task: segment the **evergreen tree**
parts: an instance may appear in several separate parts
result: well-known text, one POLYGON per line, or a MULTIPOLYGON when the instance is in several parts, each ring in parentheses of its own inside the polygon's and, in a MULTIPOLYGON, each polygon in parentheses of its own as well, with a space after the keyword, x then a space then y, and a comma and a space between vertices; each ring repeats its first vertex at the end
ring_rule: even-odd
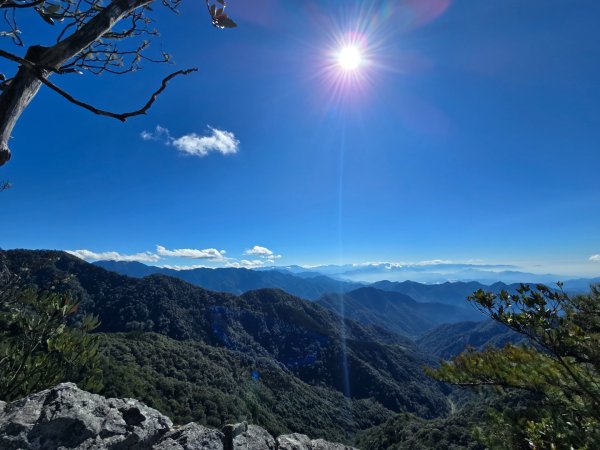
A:
POLYGON ((40 293, 28 288, 28 290, 11 290, 0 295, 0 400, 10 401, 51 386, 64 381, 77 381, 81 388, 91 390, 99 388, 100 371, 98 367, 98 339, 88 333, 98 326, 98 322, 93 316, 84 316, 75 320, 78 304, 65 296, 54 293, 40 293))
POLYGON ((501 349, 489 348, 483 351, 468 350, 449 362, 443 362, 438 369, 429 371, 436 379, 462 386, 494 386, 503 396, 505 407, 491 412, 488 426, 479 431, 480 438, 492 448, 516 448, 589 449, 598 448, 600 435, 600 286, 593 286, 590 294, 571 297, 562 291, 560 282, 557 290, 539 284, 534 289, 522 284, 516 295, 510 295, 504 291, 497 295, 479 290, 468 299, 491 318, 529 338, 530 345, 508 345, 501 349), (520 392, 521 404, 514 404, 515 391, 520 392))

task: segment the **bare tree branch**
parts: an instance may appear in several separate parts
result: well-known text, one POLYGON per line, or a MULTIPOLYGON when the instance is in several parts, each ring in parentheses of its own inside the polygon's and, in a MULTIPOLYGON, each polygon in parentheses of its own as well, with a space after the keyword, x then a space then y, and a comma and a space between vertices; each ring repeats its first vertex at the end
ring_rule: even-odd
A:
POLYGON ((67 61, 83 51, 111 30, 115 24, 136 9, 150 4, 154 0, 114 0, 100 12, 92 18, 80 28, 68 37, 54 45, 47 48, 39 62, 49 66, 59 67, 67 61))
POLYGON ((34 63, 26 59, 0 49, 0 56, 9 60, 20 64, 35 72, 41 72, 45 71, 60 74, 77 73, 81 73, 75 68, 68 67, 57 69, 52 67, 42 66, 34 63))
POLYGON ((17 8, 29 8, 40 5, 40 4, 44 3, 45 0, 34 0, 36 1, 28 2, 10 1, 0 2, 0 9, 17 8))
POLYGON ((69 101, 96 114, 113 118, 124 122, 129 118, 134 116, 143 115, 149 110, 159 96, 166 88, 169 81, 179 75, 187 75, 193 72, 197 72, 198 68, 191 68, 193 69, 180 70, 173 73, 163 79, 161 85, 151 96, 143 107, 135 111, 120 113, 115 113, 97 108, 90 104, 78 100, 68 93, 41 75, 39 77, 40 81, 48 87, 56 92, 69 101))
POLYGON ((34 64, 30 62, 25 59, 13 54, 1 49, 0 50, 0 57, 3 57, 14 62, 21 64, 28 64, 32 66, 34 64))

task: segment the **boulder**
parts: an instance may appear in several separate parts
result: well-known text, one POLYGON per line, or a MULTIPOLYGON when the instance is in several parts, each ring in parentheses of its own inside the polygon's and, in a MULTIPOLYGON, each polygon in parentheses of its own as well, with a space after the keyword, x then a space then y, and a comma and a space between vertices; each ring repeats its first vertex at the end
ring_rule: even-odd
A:
POLYGON ((303 434, 294 433, 292 434, 284 435, 277 437, 278 449, 281 450, 310 450, 311 441, 309 437, 303 434))
POLYGON ((36 450, 56 449, 61 450, 354 450, 341 444, 333 444, 320 439, 312 440, 306 435, 296 433, 280 436, 277 440, 264 429, 244 422, 225 426, 222 432, 193 423, 180 427, 173 426, 171 420, 157 411, 134 399, 123 399, 107 398, 78 389, 74 383, 64 383, 11 403, 0 402, 0 449, 5 450, 27 449, 36 450))
POLYGON ((355 448, 347 446, 342 444, 329 442, 322 439, 311 440, 311 445, 310 449, 313 450, 356 450, 355 448))
POLYGON ((191 423, 174 430, 164 435, 160 441, 151 448, 154 450, 195 450, 199 449, 206 450, 223 450, 223 434, 217 430, 208 428, 195 423, 191 423))
POLYGON ((232 444, 232 450, 276 450, 276 442, 272 435, 264 429, 254 425, 248 425, 244 431, 234 437, 232 444))
POLYGON ((8 450, 13 449, 47 449, 54 448, 75 449, 137 449, 148 448, 172 427, 172 423, 166 416, 134 399, 109 399, 80 390, 72 383, 63 383, 53 388, 42 391, 5 406, 0 416, 0 448, 8 450))
POLYGON ((342 444, 329 442, 322 439, 311 440, 309 437, 303 434, 293 433, 294 434, 283 435, 277 438, 278 446, 278 450, 355 450, 357 449, 342 444))
POLYGON ((225 425, 222 429, 224 436, 224 450, 233 450, 233 440, 239 435, 247 431, 249 425, 245 422, 234 424, 229 424, 225 425))

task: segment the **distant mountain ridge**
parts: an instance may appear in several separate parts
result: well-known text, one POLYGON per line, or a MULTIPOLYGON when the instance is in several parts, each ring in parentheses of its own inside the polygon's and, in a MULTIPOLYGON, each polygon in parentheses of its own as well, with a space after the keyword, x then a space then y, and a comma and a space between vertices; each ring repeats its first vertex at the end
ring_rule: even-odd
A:
MULTIPOLYGON (((488 285, 474 281, 468 282, 447 282, 436 284, 424 284, 412 281, 395 282, 384 280, 369 285, 381 290, 401 293, 407 295, 420 302, 437 302, 452 305, 467 305, 467 298, 475 292, 480 289, 497 293, 504 290, 514 294, 519 287, 521 283, 506 284, 502 282, 498 282, 488 285)), ((589 292, 590 285, 594 283, 600 283, 600 278, 594 278, 592 279, 576 279, 564 281, 563 289, 568 293, 573 294, 589 292)), ((547 283, 550 288, 557 288, 556 283, 547 283)), ((526 284, 536 284, 526 281, 522 282, 526 284)))
POLYGON ((462 305, 467 306, 467 297, 479 289, 490 290, 492 287, 476 282, 449 282, 437 284, 423 284, 412 281, 394 282, 384 280, 371 284, 372 287, 385 291, 401 293, 410 297, 419 302, 436 302, 451 305, 462 305))
POLYGON ((314 300, 327 293, 334 292, 345 292, 363 286, 359 283, 339 281, 317 273, 299 276, 286 271, 270 270, 259 271, 242 268, 200 268, 185 270, 177 270, 146 265, 138 262, 106 261, 97 261, 92 264, 120 274, 139 278, 155 274, 160 274, 175 277, 206 289, 239 295, 252 290, 267 288, 276 288, 305 299, 314 300))
MULTIPOLYGON (((488 291, 499 292, 504 289, 514 293, 519 286, 519 283, 508 284, 497 281, 488 284, 476 281, 447 281, 433 284, 429 284, 412 281, 399 281, 379 280, 370 284, 340 280, 319 272, 320 268, 305 269, 299 266, 272 267, 257 269, 231 268, 202 268, 186 270, 177 270, 146 265, 138 262, 98 261, 93 264, 123 275, 142 277, 154 274, 161 274, 179 278, 206 289, 230 293, 238 295, 250 290, 266 288, 277 288, 305 299, 316 300, 326 294, 335 293, 345 293, 368 285, 381 290, 402 293, 419 302, 428 302, 441 303, 468 308, 466 300, 475 290, 482 289, 488 291)), ((573 293, 583 293, 588 291, 591 283, 600 283, 600 278, 563 279, 565 292, 573 293)), ((534 284, 535 280, 523 278, 519 282, 534 284)), ((556 281, 562 281, 557 278, 546 284, 553 287, 556 281)), ((332 271, 334 266, 324 266, 326 271, 332 271)))
POLYGON ((393 282, 402 282, 408 280, 428 284, 438 284, 448 282, 476 282, 486 285, 492 285, 499 282, 507 284, 523 283, 541 283, 550 285, 560 281, 570 285, 568 290, 580 292, 586 291, 590 283, 600 283, 600 271, 597 277, 587 278, 576 278, 559 274, 539 274, 520 271, 517 266, 504 264, 458 263, 439 261, 428 261, 417 263, 395 263, 385 262, 358 264, 323 265, 306 268, 299 266, 274 266, 260 270, 286 270, 297 275, 307 271, 320 273, 336 279, 359 282, 372 283, 383 280, 389 280, 393 282))
POLYGON ((329 294, 320 298, 317 303, 346 317, 361 323, 380 326, 396 333, 413 338, 421 335, 431 330, 442 323, 451 323, 469 320, 484 320, 482 314, 464 302, 465 307, 433 302, 418 302, 409 296, 401 293, 385 291, 371 287, 365 287, 342 294, 329 294))

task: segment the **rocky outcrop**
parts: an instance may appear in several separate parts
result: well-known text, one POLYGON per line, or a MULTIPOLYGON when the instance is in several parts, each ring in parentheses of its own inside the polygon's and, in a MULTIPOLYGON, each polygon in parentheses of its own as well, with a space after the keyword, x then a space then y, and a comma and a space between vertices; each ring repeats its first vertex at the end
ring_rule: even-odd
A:
POLYGON ((65 383, 6 405, 0 417, 0 449, 20 449, 24 448, 39 449, 62 448, 71 449, 133 449, 152 448, 173 426, 172 422, 164 415, 136 400, 128 399, 109 399, 80 390, 73 383, 65 383))
POLYGON ((245 423, 231 425, 227 425, 223 428, 224 438, 224 450, 277 450, 277 445, 276 440, 268 432, 262 428, 254 425, 249 425, 245 423))
POLYGON ((328 442, 322 439, 311 440, 308 436, 302 434, 294 433, 292 434, 279 436, 277 439, 277 449, 280 450, 356 450, 351 447, 346 446, 342 444, 328 442))
POLYGON ((73 383, 63 383, 53 388, 42 391, 12 403, 0 403, 0 448, 8 450, 24 449, 99 450, 246 450, 353 450, 347 446, 327 442, 321 439, 313 440, 302 434, 283 435, 275 438, 262 428, 244 423, 224 426, 222 432, 193 423, 176 428, 166 416, 134 399, 109 399, 80 390, 73 383))
POLYGON ((191 423, 169 432, 161 438, 159 442, 151 447, 154 450, 194 450, 198 449, 215 450, 223 450, 223 434, 217 430, 207 428, 195 423, 191 423))

